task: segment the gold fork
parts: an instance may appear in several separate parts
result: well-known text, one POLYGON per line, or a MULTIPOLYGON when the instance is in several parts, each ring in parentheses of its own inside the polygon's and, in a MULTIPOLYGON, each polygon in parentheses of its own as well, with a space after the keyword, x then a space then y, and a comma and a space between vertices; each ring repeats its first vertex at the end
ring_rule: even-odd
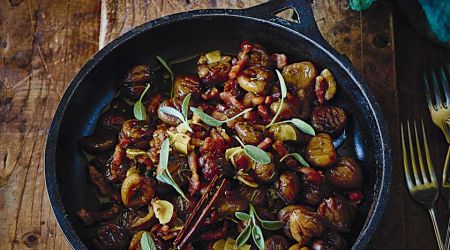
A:
MULTIPOLYGON (((430 92, 429 84, 427 76, 424 74, 425 89, 428 106, 433 121, 443 132, 448 143, 450 144, 450 96, 449 83, 444 68, 440 68, 438 75, 433 71, 431 74, 431 82, 433 86, 435 100, 435 104, 433 104, 430 92), (445 101, 442 100, 441 93, 439 85, 441 85, 445 96, 445 101)), ((448 210, 450 213, 450 186, 448 169, 450 164, 450 146, 449 146, 444 166, 441 191, 447 203, 448 210)), ((445 245, 445 249, 450 249, 450 218, 449 220, 446 234, 445 245)), ((447 74, 450 74, 450 64, 447 64, 447 74)))
POLYGON ((437 199, 439 191, 439 187, 429 152, 424 126, 422 121, 423 148, 424 148, 426 159, 426 164, 428 168, 428 176, 426 170, 424 161, 422 155, 422 151, 417 130, 416 122, 414 121, 415 142, 416 146, 414 150, 413 140, 411 134, 411 130, 409 121, 407 121, 407 132, 409 145, 409 149, 411 160, 409 161, 406 147, 403 123, 401 125, 401 132, 402 148, 404 168, 406 181, 411 197, 427 209, 430 215, 432 222, 439 250, 444 250, 443 245, 436 219, 435 211, 435 207, 434 205, 437 199), (417 158, 419 163, 421 175, 419 173, 417 165, 415 151, 417 152, 417 158), (414 182, 410 172, 409 162, 411 162, 413 175, 414 175, 414 182))

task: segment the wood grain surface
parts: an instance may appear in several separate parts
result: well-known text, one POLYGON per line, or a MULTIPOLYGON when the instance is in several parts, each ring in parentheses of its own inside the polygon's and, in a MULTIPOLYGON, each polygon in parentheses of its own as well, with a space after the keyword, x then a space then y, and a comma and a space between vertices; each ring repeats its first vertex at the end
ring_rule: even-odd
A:
MULTIPOLYGON (((55 221, 45 190, 43 157, 46 135, 58 103, 66 87, 84 62, 108 42, 132 28, 145 22, 168 14, 202 8, 245 8, 264 2, 264 0, 232 0, 228 1, 212 0, 104 0, 100 1, 84 0, 57 1, 47 0, 0 0, 0 146, 0 237, 0 249, 71 249, 55 221)), ((426 212, 411 201, 405 188, 399 153, 399 120, 423 116, 432 142, 433 155, 436 165, 442 165, 446 145, 440 133, 431 123, 425 107, 420 72, 424 68, 442 61, 448 55, 448 51, 440 50, 417 36, 400 17, 394 16, 395 9, 389 1, 378 1, 368 10, 361 13, 350 11, 345 0, 321 0, 313 3, 315 18, 324 37, 336 50, 350 58, 354 65, 364 76, 380 104, 387 122, 392 141, 394 158, 393 183, 388 207, 380 226, 367 249, 437 249, 426 212)), ((446 223, 442 205, 440 209, 441 227, 446 223)))

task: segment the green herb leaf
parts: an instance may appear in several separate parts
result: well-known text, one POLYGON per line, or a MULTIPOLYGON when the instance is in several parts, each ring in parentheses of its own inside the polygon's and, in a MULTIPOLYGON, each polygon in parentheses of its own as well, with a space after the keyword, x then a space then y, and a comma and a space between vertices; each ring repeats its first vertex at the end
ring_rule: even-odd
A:
POLYGON ((269 164, 271 161, 270 156, 263 150, 255 146, 251 145, 245 145, 242 141, 238 136, 234 136, 234 137, 241 145, 244 149, 244 152, 253 160, 258 163, 263 164, 269 164))
POLYGON ((145 107, 142 102, 138 100, 134 105, 133 109, 134 117, 138 120, 146 120, 147 116, 145 107))
POLYGON ((290 122, 295 125, 298 129, 304 133, 314 136, 315 136, 315 132, 312 126, 302 120, 295 118, 290 121, 290 122))
POLYGON ((166 138, 163 142, 161 146, 160 154, 159 159, 159 163, 161 168, 163 169, 167 169, 168 165, 169 156, 170 148, 170 143, 168 138, 166 138))
POLYGON ((157 249, 155 244, 151 236, 146 232, 145 231, 142 235, 140 242, 142 250, 155 250, 157 249))
POLYGON ((235 245, 237 248, 243 246, 248 240, 249 239, 252 232, 252 227, 250 222, 239 235, 236 239, 235 244, 235 245))
POLYGON ((235 216, 240 220, 245 221, 249 221, 251 218, 252 217, 248 214, 243 212, 235 212, 235 216))
POLYGON ((166 61, 166 60, 159 56, 156 56, 156 58, 167 71, 169 74, 171 78, 172 83, 174 79, 174 74, 169 65, 166 61))
POLYGON ((252 110, 252 108, 245 109, 245 110, 234 116, 225 120, 221 121, 214 118, 205 113, 199 109, 192 107, 191 106, 191 111, 195 114, 205 123, 211 126, 216 126, 214 127, 220 126, 224 123, 231 121, 239 117, 252 110))
POLYGON ((211 126, 220 126, 223 122, 216 119, 208 115, 199 109, 197 108, 191 107, 190 110, 202 120, 202 121, 211 126))
POLYGON ((164 113, 172 116, 176 117, 183 122, 184 122, 184 118, 181 112, 174 108, 170 107, 161 107, 159 110, 164 113))
POLYGON ((251 145, 245 145, 244 150, 245 153, 252 159, 256 162, 262 164, 269 164, 271 161, 270 156, 263 150, 255 146, 251 145))
POLYGON ((191 95, 191 93, 187 94, 189 95, 186 95, 183 101, 182 106, 182 114, 184 117, 186 122, 187 120, 188 115, 188 111, 191 95))
POLYGON ((266 127, 269 127, 274 124, 276 120, 280 113, 282 108, 283 108, 284 100, 286 98, 287 94, 287 89, 284 78, 283 77, 279 70, 276 70, 277 76, 279 80, 280 84, 281 96, 280 104, 276 113, 272 120, 266 127))
POLYGON ((266 229, 269 230, 277 230, 283 227, 284 225, 285 224, 281 221, 274 221, 264 220, 260 220, 261 226, 266 229))
POLYGON ((140 97, 138 101, 136 101, 134 105, 133 110, 134 115, 137 120, 146 120, 147 116, 146 111, 146 109, 142 102, 142 100, 145 95, 150 87, 150 84, 147 84, 147 85, 140 97))
POLYGON ((173 187, 183 198, 187 200, 187 198, 182 190, 173 179, 168 170, 169 169, 164 169, 163 171, 156 176, 156 179, 173 187))
POLYGON ((291 153, 287 154, 283 157, 280 159, 280 163, 281 162, 285 159, 290 156, 294 157, 298 162, 304 166, 309 167, 310 167, 309 163, 307 162, 306 161, 300 154, 296 153, 291 153))
POLYGON ((167 71, 169 73, 171 80, 171 85, 172 83, 171 89, 170 96, 173 97, 173 90, 174 74, 170 67, 170 66, 166 61, 166 60, 159 56, 156 56, 156 58, 162 65, 167 71))
POLYGON ((254 224, 252 228, 252 235, 254 242, 256 245, 260 250, 264 250, 264 245, 265 247, 264 241, 264 237, 261 229, 258 225, 254 224))

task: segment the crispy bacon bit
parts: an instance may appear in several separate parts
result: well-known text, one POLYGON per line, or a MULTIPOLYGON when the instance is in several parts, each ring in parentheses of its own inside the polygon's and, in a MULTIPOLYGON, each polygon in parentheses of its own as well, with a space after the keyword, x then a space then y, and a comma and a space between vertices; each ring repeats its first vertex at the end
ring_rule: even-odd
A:
POLYGON ((161 95, 159 94, 157 94, 153 96, 152 99, 147 102, 146 105, 149 116, 152 116, 156 114, 159 106, 161 102, 161 95))
POLYGON ((198 174, 198 154, 194 151, 193 151, 189 154, 188 159, 188 164, 191 171, 192 175, 189 181, 189 193, 192 195, 196 194, 200 189, 200 178, 198 174))
POLYGON ((281 54, 276 53, 272 54, 271 59, 275 62, 276 66, 278 69, 282 69, 284 67, 288 64, 287 58, 285 54, 281 54))
POLYGON ((219 220, 219 213, 217 211, 213 211, 208 218, 206 218, 202 225, 202 227, 211 225, 215 223, 219 220))
POLYGON ((307 180, 316 185, 320 185, 324 179, 325 178, 323 173, 322 171, 318 171, 312 168, 308 167, 301 167, 299 170, 299 171, 307 176, 307 180))
POLYGON ((259 143, 257 147, 265 151, 269 150, 269 149, 272 144, 273 140, 271 138, 267 137, 260 143, 259 143))
POLYGON ((276 140, 273 144, 272 146, 274 150, 278 152, 279 157, 284 157, 288 152, 288 150, 282 141, 278 140, 276 140))
POLYGON ((348 192, 348 196, 350 201, 358 202, 362 200, 364 196, 363 195, 360 191, 350 191, 352 192, 348 192))

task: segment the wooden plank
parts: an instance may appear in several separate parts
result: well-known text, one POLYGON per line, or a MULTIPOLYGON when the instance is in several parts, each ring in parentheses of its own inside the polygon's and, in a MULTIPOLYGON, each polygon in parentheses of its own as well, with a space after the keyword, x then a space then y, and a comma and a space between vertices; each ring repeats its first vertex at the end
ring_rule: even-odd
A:
POLYGON ((0 150, 0 249, 25 249, 29 248, 50 249, 70 249, 68 244, 57 225, 46 194, 44 178, 44 147, 48 129, 60 98, 65 88, 81 66, 98 49, 99 3, 92 1, 0 1, 0 51, 2 60, 0 62, 0 145, 4 145, 0 150))
MULTIPOLYGON (((426 101, 423 82, 423 74, 439 67, 450 61, 450 51, 436 45, 426 40, 419 34, 414 31, 411 26, 406 20, 400 16, 395 19, 396 23, 395 28, 396 38, 395 43, 398 45, 396 51, 399 106, 399 121, 405 122, 407 120, 415 119, 419 121, 423 119, 425 126, 432 159, 439 179, 441 179, 442 167, 443 166, 448 146, 441 131, 432 123, 430 115, 426 105, 426 101)), ((404 232, 405 236, 408 240, 406 243, 406 249, 416 250, 425 249, 438 249, 433 232, 432 225, 427 212, 424 208, 418 205, 409 197, 405 194, 404 198, 405 200, 404 210, 407 226, 404 232)), ((438 221, 441 227, 441 232, 445 232, 448 218, 446 211, 445 203, 443 199, 438 199, 438 221)), ((406 194, 406 187, 398 184, 398 189, 402 189, 406 194)), ((398 180, 403 184, 405 180, 398 180)))

